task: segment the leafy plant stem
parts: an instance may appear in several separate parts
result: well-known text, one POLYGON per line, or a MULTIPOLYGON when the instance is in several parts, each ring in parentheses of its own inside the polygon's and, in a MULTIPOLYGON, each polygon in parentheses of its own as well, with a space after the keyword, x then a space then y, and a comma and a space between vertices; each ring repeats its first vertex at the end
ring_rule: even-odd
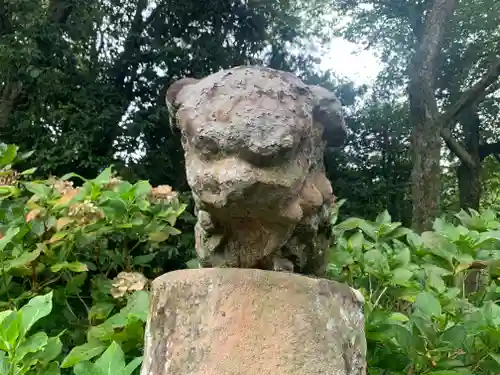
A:
POLYGON ((79 300, 83 305, 87 313, 87 315, 89 314, 90 310, 90 309, 85 302, 81 296, 80 293, 77 293, 77 297, 79 300))
POLYGON ((4 285, 5 290, 7 297, 9 305, 11 305, 11 300, 9 292, 7 279, 5 271, 4 258, 4 254, 2 250, 0 253, 0 260, 2 272, 2 281, 4 285))
POLYGON ((372 297, 373 293, 372 284, 371 275, 368 276, 370 295, 370 300, 372 297))
POLYGON ((36 293, 38 290, 36 268, 36 262, 33 262, 31 265, 31 275, 32 287, 32 291, 36 293))
POLYGON ((51 284, 58 281, 61 277, 60 275, 43 283, 39 285, 39 290, 41 290, 51 284))
POLYGON ((480 358, 476 363, 472 371, 474 372, 478 370, 480 366, 481 362, 483 362, 489 355, 490 354, 486 354, 480 358))
POLYGON ((77 315, 75 314, 68 301, 67 299, 65 302, 66 306, 71 314, 72 314, 75 319, 78 319, 77 315))
POLYGON ((377 298, 377 299, 374 304, 373 308, 375 309, 378 305, 379 302, 381 298, 385 293, 387 291, 388 287, 386 286, 381 292, 377 298))

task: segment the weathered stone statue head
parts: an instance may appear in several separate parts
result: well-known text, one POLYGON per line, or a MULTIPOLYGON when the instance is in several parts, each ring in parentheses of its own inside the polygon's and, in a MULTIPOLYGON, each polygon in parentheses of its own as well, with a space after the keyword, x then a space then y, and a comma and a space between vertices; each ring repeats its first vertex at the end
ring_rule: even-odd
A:
POLYGON ((324 271, 326 250, 329 245, 328 210, 334 200, 332 188, 324 173, 323 156, 325 143, 337 147, 345 141, 346 129, 339 102, 331 92, 318 86, 309 86, 289 73, 257 66, 242 66, 218 72, 199 80, 185 78, 173 83, 167 91, 167 103, 182 134, 182 142, 185 153, 187 178, 195 200, 198 221, 195 228, 197 253, 202 266, 274 269, 320 275, 324 271))

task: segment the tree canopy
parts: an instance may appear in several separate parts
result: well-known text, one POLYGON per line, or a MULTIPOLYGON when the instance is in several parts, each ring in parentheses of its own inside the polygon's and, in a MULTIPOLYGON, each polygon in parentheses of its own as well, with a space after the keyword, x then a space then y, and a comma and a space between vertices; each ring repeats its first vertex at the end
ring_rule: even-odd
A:
POLYGON ((500 150, 497 127, 499 109, 500 33, 498 24, 500 5, 496 0, 464 1, 385 0, 381 1, 346 0, 303 2, 296 0, 283 0, 272 2, 222 1, 210 2, 159 0, 152 2, 141 0, 52 0, 45 2, 0 0, 0 140, 34 150, 40 173, 60 175, 72 171, 88 177, 113 163, 126 178, 147 178, 154 184, 167 183, 181 190, 187 190, 179 134, 172 132, 163 99, 166 87, 176 79, 187 76, 201 77, 221 69, 242 64, 262 64, 296 73, 306 81, 333 89, 342 100, 351 131, 348 144, 343 149, 329 151, 326 163, 338 196, 347 198, 346 210, 353 214, 364 215, 387 207, 393 216, 407 222, 413 220, 416 229, 427 229, 434 218, 450 207, 479 208, 482 202, 490 201, 500 150), (377 54, 385 67, 371 87, 356 87, 338 73, 318 70, 321 54, 334 35, 339 35, 377 54))

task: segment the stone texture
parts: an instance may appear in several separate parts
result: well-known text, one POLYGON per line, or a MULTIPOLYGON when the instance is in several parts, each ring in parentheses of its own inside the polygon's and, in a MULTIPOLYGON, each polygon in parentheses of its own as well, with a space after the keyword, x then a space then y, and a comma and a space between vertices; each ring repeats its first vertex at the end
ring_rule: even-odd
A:
POLYGON ((291 74, 258 66, 242 66, 218 72, 200 80, 185 78, 173 83, 167 91, 167 104, 182 135, 182 142, 185 153, 187 178, 194 197, 198 221, 195 228, 197 254, 202 266, 272 269, 276 258, 284 258, 293 262, 295 271, 307 274, 323 275, 325 267, 325 257, 330 238, 328 219, 328 207, 335 201, 331 185, 324 173, 323 156, 325 143, 337 147, 344 142, 346 131, 340 104, 334 95, 324 88, 307 85, 291 74))
POLYGON ((149 318, 146 329, 145 354, 141 375, 359 375, 365 375, 365 344, 361 294, 343 284, 295 274, 249 269, 206 268, 202 269, 177 271, 164 275, 153 282, 149 318))

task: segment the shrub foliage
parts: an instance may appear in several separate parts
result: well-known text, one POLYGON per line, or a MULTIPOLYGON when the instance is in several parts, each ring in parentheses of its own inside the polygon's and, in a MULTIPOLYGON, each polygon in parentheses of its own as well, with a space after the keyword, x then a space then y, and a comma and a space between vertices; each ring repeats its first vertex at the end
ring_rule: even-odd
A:
POLYGON ((433 230, 418 235, 397 222, 392 222, 387 211, 380 214, 374 222, 353 217, 334 226, 337 240, 331 254, 330 277, 360 289, 365 297, 365 325, 368 348, 369 374, 430 374, 437 375, 500 374, 500 258, 500 222, 493 211, 477 212, 459 212, 452 222, 440 218, 435 221, 433 230))
MULTIPOLYGON (((166 260, 177 257, 177 268, 192 257, 192 216, 186 213, 186 205, 169 186, 152 187, 146 180, 132 184, 115 176, 110 166, 91 181, 72 173, 59 178, 35 179, 36 168, 18 172, 13 167, 20 162, 25 164, 31 153, 21 153, 14 145, 0 145, 0 375, 70 374, 127 375, 137 374, 142 360, 143 338, 148 309, 148 287, 150 279, 173 268, 165 265, 166 260), (183 238, 178 227, 183 221, 189 229, 183 238)), ((329 277, 359 289, 365 297, 365 326, 368 348, 368 373, 375 375, 435 375, 500 374, 500 221, 494 211, 458 213, 451 220, 437 219, 433 230, 419 235, 393 221, 386 210, 373 221, 353 217, 337 224, 340 201, 332 214, 332 225, 335 235, 330 254, 329 277)))
POLYGON ((145 275, 153 276, 162 270, 155 258, 174 256, 170 237, 179 235, 180 231, 175 228, 177 220, 184 212, 186 205, 180 202, 177 194, 168 186, 151 187, 147 180, 132 184, 115 177, 111 167, 104 170, 94 179, 88 180, 74 174, 42 180, 33 178, 36 168, 20 172, 13 169, 13 165, 29 157, 31 153, 23 154, 14 145, 1 145, 0 153, 0 310, 0 374, 48 374, 71 373, 71 367, 74 374, 107 374, 112 369, 114 374, 127 375, 137 371, 141 358, 144 329, 148 307, 148 280, 145 275))

